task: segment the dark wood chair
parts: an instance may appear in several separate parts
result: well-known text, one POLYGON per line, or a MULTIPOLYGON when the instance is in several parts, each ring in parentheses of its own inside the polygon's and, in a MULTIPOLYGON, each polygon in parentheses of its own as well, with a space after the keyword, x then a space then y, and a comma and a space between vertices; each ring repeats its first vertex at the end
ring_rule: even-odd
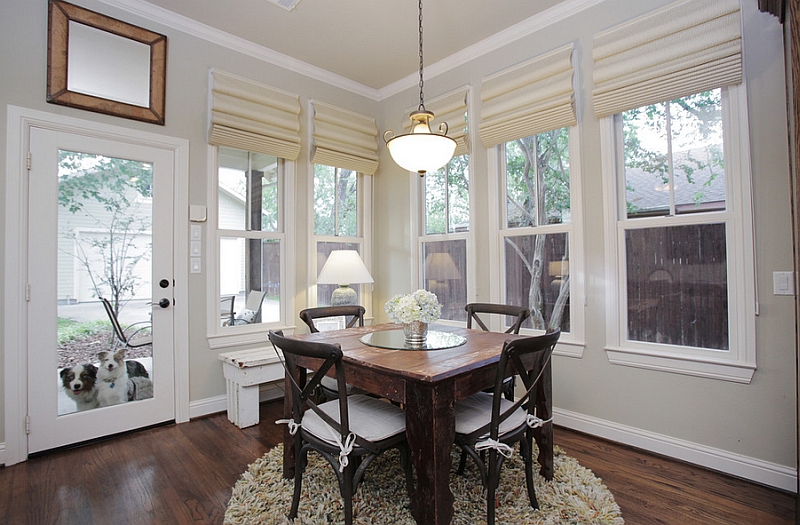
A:
POLYGON ((291 420, 279 421, 289 424, 289 431, 292 435, 295 454, 295 479, 293 499, 288 518, 293 521, 297 516, 302 485, 302 477, 309 451, 316 451, 330 463, 338 479, 344 506, 345 524, 350 525, 353 519, 352 498, 372 461, 387 449, 396 448, 400 451, 402 465, 405 471, 407 490, 411 487, 410 451, 406 440, 404 411, 390 403, 364 395, 346 395, 346 381, 341 349, 338 344, 308 342, 287 338, 280 332, 269 331, 269 338, 275 348, 281 351, 291 386, 292 416, 291 420), (339 393, 336 399, 319 405, 313 402, 313 392, 330 369, 334 369, 339 393), (301 371, 298 360, 301 356, 321 359, 322 365, 302 387, 294 379, 301 371))
MULTIPOLYGON (((487 315, 500 315, 515 319, 504 333, 519 334, 520 329, 523 322, 530 317, 530 313, 529 309, 519 306, 491 303, 470 303, 465 306, 467 314, 467 328, 472 328, 473 320, 483 331, 490 331, 484 319, 487 315)), ((515 378, 513 376, 506 379, 504 385, 504 394, 508 400, 514 401, 515 378)))
POLYGON ((320 319, 341 317, 345 317, 345 324, 344 328, 351 328, 357 325, 363 327, 364 323, 365 307, 358 305, 345 305, 343 306, 332 306, 308 308, 301 311, 299 315, 302 321, 308 326, 311 333, 315 333, 320 331, 315 324, 315 320, 320 319))
POLYGON ((456 430, 455 443, 463 450, 458 472, 463 474, 468 454, 478 466, 483 484, 487 492, 487 525, 495 525, 495 497, 504 460, 513 452, 513 445, 518 443, 525 462, 526 485, 531 506, 535 509, 539 508, 535 493, 533 477, 533 440, 536 429, 552 422, 552 414, 537 414, 537 406, 550 406, 543 397, 547 395, 546 389, 542 387, 542 381, 546 368, 550 366, 552 353, 560 335, 560 330, 541 335, 506 341, 503 347, 492 393, 480 392, 457 403, 455 407, 456 430), (503 396, 505 374, 510 371, 520 376, 527 390, 515 403, 503 396))
MULTIPOLYGON (((337 318, 342 318, 344 321, 341 328, 351 328, 355 326, 364 327, 364 322, 365 308, 360 305, 344 305, 342 306, 330 306, 309 308, 302 310, 299 314, 300 319, 307 325, 311 333, 316 333, 320 331, 316 324, 317 320, 321 320, 337 318)), ((338 394, 336 380, 330 377, 324 376, 320 384, 318 401, 321 402, 327 399, 335 399, 338 394)), ((366 393, 349 385, 347 385, 347 394, 360 393, 366 393)))

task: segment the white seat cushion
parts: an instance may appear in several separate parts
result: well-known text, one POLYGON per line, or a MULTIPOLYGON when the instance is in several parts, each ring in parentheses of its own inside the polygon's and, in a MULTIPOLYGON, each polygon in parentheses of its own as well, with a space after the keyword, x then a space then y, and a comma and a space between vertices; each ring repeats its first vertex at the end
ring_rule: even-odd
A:
MULTIPOLYGON (((469 434, 491 421, 493 394, 479 392, 457 403, 455 409, 455 430, 457 434, 469 434)), ((500 437, 526 424, 526 412, 520 406, 504 421, 500 424, 499 433, 500 437)), ((501 414, 514 403, 501 397, 501 414)), ((481 437, 488 437, 488 433, 481 437)))
MULTIPOLYGON (((322 387, 323 387, 333 392, 338 392, 338 384, 337 380, 331 377, 326 375, 322 379, 320 383, 322 387)), ((365 394, 366 392, 347 383, 346 388, 346 392, 348 395, 355 394, 365 394)))
MULTIPOLYGON (((401 433, 405 431, 405 414, 403 410, 388 402, 364 395, 353 395, 347 397, 350 428, 352 432, 369 441, 379 441, 401 433)), ((335 446, 337 440, 333 437, 339 433, 330 427, 312 410, 307 410, 304 414, 302 421, 302 428, 317 437, 335 446)), ((340 422, 338 399, 318 405, 320 409, 336 421, 340 422)))

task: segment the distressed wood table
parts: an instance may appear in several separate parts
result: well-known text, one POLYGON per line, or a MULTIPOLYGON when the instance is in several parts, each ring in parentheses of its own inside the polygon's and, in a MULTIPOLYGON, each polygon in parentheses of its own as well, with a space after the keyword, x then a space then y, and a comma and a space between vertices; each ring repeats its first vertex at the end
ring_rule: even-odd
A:
MULTIPOLYGON (((343 361, 347 382, 359 388, 402 404, 406 413, 406 431, 417 481, 411 496, 412 514, 419 525, 443 525, 451 523, 454 498, 449 486, 451 454, 455 432, 454 406, 456 402, 493 385, 499 359, 504 341, 520 336, 432 324, 429 329, 463 335, 467 340, 462 346, 437 350, 395 350, 368 346, 360 341, 361 337, 371 332, 398 329, 398 324, 384 324, 342 330, 291 336, 300 340, 340 344, 343 351, 343 361)), ((552 479, 553 459, 552 422, 536 430, 535 436, 539 449, 540 472, 547 479, 552 479)), ((547 421, 551 416, 551 369, 548 365, 539 391, 537 407, 539 417, 547 421)), ((294 453, 288 428, 284 435, 284 477, 293 479, 294 453)), ((306 358, 299 364, 314 371, 320 363, 306 358)), ((285 417, 291 417, 291 401, 285 396, 285 417)), ((305 376, 294 379, 304 384, 305 376)), ((289 392, 289 378, 285 387, 289 392)))

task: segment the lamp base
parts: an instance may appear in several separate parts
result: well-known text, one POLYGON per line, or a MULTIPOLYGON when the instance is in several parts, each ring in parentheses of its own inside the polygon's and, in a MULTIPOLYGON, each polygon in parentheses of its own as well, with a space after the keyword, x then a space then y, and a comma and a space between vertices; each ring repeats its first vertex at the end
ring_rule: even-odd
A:
POLYGON ((331 306, 358 305, 358 296, 355 290, 348 285, 339 285, 339 287, 334 290, 331 297, 331 306))

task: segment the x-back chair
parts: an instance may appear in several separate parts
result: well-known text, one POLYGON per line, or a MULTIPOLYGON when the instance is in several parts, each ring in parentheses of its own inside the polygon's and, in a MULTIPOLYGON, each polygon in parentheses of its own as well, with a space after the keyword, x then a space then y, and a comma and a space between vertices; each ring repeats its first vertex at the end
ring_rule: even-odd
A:
POLYGON ((297 517, 303 477, 308 451, 316 451, 330 463, 337 477, 344 503, 345 524, 350 525, 353 518, 352 497, 363 479, 366 470, 374 459, 389 448, 399 448, 405 473, 407 489, 411 482, 410 454, 405 433, 405 412, 391 403, 363 395, 347 395, 341 348, 335 344, 302 341, 284 337, 281 332, 269 331, 269 339, 282 359, 290 378, 292 411, 291 419, 278 421, 288 424, 295 451, 295 481, 292 505, 288 516, 292 521, 297 517), (313 400, 313 393, 322 378, 331 368, 335 371, 338 390, 336 399, 317 405, 313 400), (322 364, 303 386, 294 379, 303 371, 298 361, 302 356, 322 360, 322 364))

